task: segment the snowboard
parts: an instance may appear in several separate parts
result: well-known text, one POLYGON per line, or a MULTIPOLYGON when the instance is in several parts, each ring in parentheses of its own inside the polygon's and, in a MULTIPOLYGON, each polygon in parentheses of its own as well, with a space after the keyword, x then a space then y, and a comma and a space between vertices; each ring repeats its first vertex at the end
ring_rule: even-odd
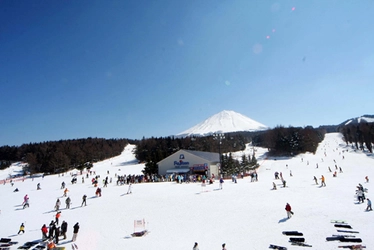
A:
POLYGON ((285 247, 276 245, 270 244, 269 248, 273 249, 282 250, 287 250, 287 248, 285 247))
POLYGON ((358 244, 360 245, 354 245, 340 246, 337 247, 341 248, 356 249, 362 249, 367 247, 362 245, 358 244))
POLYGON ((362 239, 360 238, 347 238, 343 237, 338 240, 341 242, 354 242, 361 243, 362 241, 362 239))
POLYGON ((305 238, 299 237, 290 237, 289 241, 292 242, 305 242, 305 238))
POLYGON ((335 224, 334 227, 346 228, 351 229, 353 228, 349 225, 347 224, 335 224))
POLYGON ((291 242, 291 245, 301 246, 306 247, 311 247, 313 246, 302 242, 291 242))
POLYGON ((303 236, 303 233, 296 231, 283 231, 282 234, 289 236, 303 236))
POLYGON ((337 230, 338 232, 349 233, 360 233, 357 231, 343 230, 337 230))

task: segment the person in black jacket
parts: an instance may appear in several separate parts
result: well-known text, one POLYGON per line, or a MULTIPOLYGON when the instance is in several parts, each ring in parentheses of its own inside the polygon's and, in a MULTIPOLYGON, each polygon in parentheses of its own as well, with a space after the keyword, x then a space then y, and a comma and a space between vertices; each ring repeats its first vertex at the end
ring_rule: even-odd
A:
POLYGON ((61 234, 64 238, 65 240, 66 238, 66 234, 68 225, 67 222, 63 221, 61 225, 61 234))
POLYGON ((72 241, 75 242, 77 237, 77 235, 79 231, 79 223, 77 222, 73 227, 73 236, 72 241))

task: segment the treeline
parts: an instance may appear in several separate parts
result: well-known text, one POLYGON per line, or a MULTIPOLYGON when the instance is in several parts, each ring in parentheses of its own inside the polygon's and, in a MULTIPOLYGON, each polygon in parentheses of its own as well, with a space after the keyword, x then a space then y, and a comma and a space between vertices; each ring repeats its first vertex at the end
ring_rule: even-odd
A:
POLYGON ((276 128, 266 131, 266 133, 257 136, 253 139, 253 143, 257 146, 268 148, 269 155, 278 155, 289 156, 296 155, 302 153, 308 152, 315 153, 319 143, 322 141, 326 132, 322 129, 315 129, 311 127, 299 128, 301 127, 290 127, 286 128, 281 126, 276 127, 276 128))
POLYGON ((340 127, 339 130, 343 135, 343 137, 346 143, 355 145, 356 149, 365 150, 365 146, 369 152, 373 154, 374 132, 374 123, 362 122, 361 123, 355 124, 350 124, 340 127))
POLYGON ((0 147, 0 168, 3 169, 9 167, 11 163, 19 161, 28 162, 28 167, 27 171, 31 174, 36 173, 62 173, 74 168, 81 169, 92 166, 92 163, 106 159, 121 154, 125 146, 129 143, 127 139, 112 139, 88 138, 84 139, 65 140, 36 143, 24 144, 18 147, 12 146, 13 147, 7 146, 0 147))

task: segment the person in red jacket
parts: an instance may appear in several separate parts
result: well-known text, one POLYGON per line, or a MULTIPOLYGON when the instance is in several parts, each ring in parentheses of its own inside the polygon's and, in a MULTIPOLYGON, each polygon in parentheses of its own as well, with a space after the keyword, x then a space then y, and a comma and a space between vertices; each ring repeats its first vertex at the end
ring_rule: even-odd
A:
POLYGON ((48 238, 47 233, 48 233, 48 229, 45 224, 44 224, 41 229, 42 233, 42 240, 46 240, 48 238))
POLYGON ((291 207, 289 203, 287 203, 285 209, 287 212, 287 217, 290 218, 291 218, 291 217, 293 213, 291 210, 291 207))

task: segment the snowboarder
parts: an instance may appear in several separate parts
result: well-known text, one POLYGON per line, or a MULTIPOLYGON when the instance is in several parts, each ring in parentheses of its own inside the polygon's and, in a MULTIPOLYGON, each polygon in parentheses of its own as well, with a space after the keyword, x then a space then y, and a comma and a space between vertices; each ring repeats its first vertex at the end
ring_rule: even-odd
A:
POLYGON ((45 224, 44 224, 41 229, 42 233, 42 239, 43 241, 47 239, 48 238, 47 233, 48 233, 48 229, 45 224))
POLYGON ((79 231, 79 227, 80 229, 78 221, 73 227, 73 236, 72 241, 75 242, 77 237, 77 235, 79 231))
POLYGON ((20 232, 25 233, 24 229, 25 229, 24 223, 23 222, 20 226, 20 228, 18 232, 18 234, 22 233, 20 232))
POLYGON ((60 207, 61 203, 59 199, 57 199, 55 206, 55 210, 58 211, 60 207))
POLYGON ((61 225, 61 234, 64 238, 65 240, 66 238, 66 234, 68 225, 67 222, 63 221, 61 225))
POLYGON ((66 209, 70 209, 71 200, 70 197, 67 197, 65 201, 66 205, 66 209))
POLYGON ((290 207, 289 203, 287 203, 285 209, 287 213, 287 217, 290 218, 292 217, 293 212, 291 210, 291 205, 290 207))
POLYGON ((326 186, 325 182, 325 178, 322 174, 321 177, 321 187, 324 186, 326 186))
POLYGON ((86 200, 87 196, 85 195, 84 194, 82 198, 82 202, 81 206, 83 206, 83 203, 86 207, 86 200))
POLYGON ((372 211, 371 202, 371 201, 368 197, 367 200, 367 206, 366 211, 372 211))
POLYGON ((193 247, 193 250, 199 250, 198 243, 196 241, 193 247))

